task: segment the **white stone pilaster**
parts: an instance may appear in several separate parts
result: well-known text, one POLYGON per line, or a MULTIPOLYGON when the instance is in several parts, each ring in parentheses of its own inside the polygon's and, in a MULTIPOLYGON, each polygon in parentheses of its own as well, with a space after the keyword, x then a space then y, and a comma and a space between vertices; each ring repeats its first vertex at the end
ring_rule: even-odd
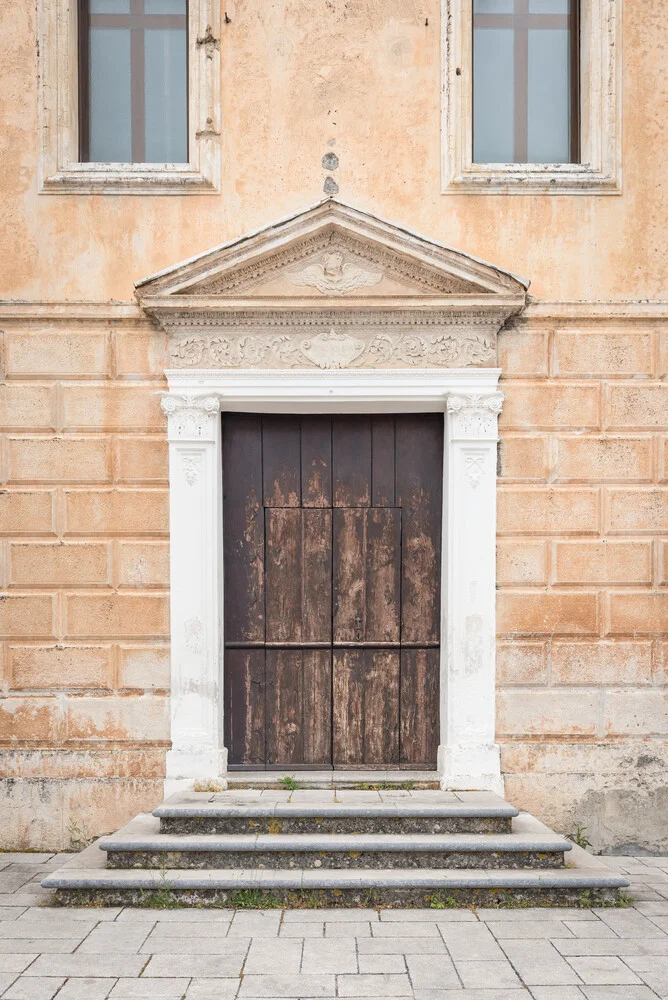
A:
POLYGON ((503 793, 499 748, 495 742, 495 568, 497 423, 503 400, 502 392, 486 394, 449 394, 447 398, 444 441, 443 598, 440 740, 438 763, 442 789, 487 789, 503 793))
POLYGON ((162 408, 168 418, 170 505, 171 720, 172 749, 167 752, 165 794, 191 787, 197 781, 217 781, 225 783, 226 751, 223 744, 222 637, 222 480, 220 402, 216 394, 194 395, 173 392, 162 397, 162 408))

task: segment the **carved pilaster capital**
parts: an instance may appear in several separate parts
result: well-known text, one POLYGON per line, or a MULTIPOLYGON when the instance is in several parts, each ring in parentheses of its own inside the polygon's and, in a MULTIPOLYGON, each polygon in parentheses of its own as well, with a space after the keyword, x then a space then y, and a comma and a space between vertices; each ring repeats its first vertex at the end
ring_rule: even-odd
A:
POLYGON ((168 437, 170 441, 215 441, 215 423, 220 412, 220 398, 212 394, 200 395, 165 393, 161 399, 161 408, 168 418, 168 437))
POLYGON ((504 395, 501 391, 488 394, 449 394, 446 403, 451 438, 464 439, 488 439, 495 440, 497 436, 497 421, 503 405, 504 395))

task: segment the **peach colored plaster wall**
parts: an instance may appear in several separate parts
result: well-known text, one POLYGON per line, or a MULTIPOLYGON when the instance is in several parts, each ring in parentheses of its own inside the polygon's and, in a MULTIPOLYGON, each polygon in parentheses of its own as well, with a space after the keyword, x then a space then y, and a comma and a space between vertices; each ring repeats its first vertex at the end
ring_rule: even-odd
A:
MULTIPOLYGON (((341 198, 533 278, 532 294, 547 300, 661 299, 667 296, 666 163, 668 136, 662 127, 668 23, 653 0, 637 0, 626 22, 624 44, 624 195, 600 198, 447 196, 439 195, 439 14, 437 0, 231 1, 221 51, 224 67, 223 193, 218 196, 158 197, 38 196, 35 3, 7 0, 0 6, 0 35, 3 41, 0 158, 0 296, 13 301, 131 301, 134 280, 321 198, 321 154, 333 147, 340 157, 341 198)), ((0 386, 0 513, 2 592, 0 599, 0 780, 4 787, 0 840, 5 847, 59 847, 111 829, 159 799, 168 735, 167 477, 164 423, 157 402, 164 365, 164 339, 148 323, 74 320, 66 313, 58 320, 3 320, 3 380, 0 386)), ((666 709, 668 586, 666 483, 668 477, 665 322, 584 319, 578 324, 525 320, 500 335, 500 360, 505 374, 499 497, 499 730, 509 797, 566 831, 582 821, 598 846, 665 843, 668 794, 663 773, 668 762, 666 709)))

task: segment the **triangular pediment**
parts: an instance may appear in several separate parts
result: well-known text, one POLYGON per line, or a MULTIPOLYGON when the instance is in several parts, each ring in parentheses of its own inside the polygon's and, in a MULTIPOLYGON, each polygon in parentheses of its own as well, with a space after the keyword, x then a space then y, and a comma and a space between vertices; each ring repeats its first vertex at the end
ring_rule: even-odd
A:
POLYGON ((524 297, 527 283, 506 271, 330 199, 288 219, 215 248, 137 283, 137 293, 141 303, 156 296, 184 296, 190 298, 259 299, 312 299, 314 307, 323 300, 396 298, 481 296, 524 297))

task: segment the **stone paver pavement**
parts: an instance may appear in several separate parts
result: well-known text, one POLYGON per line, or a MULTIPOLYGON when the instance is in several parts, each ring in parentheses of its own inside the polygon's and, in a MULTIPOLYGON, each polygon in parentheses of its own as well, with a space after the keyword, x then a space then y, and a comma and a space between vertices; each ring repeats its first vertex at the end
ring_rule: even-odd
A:
POLYGON ((62 865, 64 855, 0 853, 0 1000, 311 1000, 315 998, 422 1000, 668 1000, 668 857, 607 857, 608 865, 631 878, 633 905, 624 909, 515 909, 231 911, 222 909, 158 910, 127 908, 63 909, 49 906, 50 894, 38 885, 44 873, 62 865))

